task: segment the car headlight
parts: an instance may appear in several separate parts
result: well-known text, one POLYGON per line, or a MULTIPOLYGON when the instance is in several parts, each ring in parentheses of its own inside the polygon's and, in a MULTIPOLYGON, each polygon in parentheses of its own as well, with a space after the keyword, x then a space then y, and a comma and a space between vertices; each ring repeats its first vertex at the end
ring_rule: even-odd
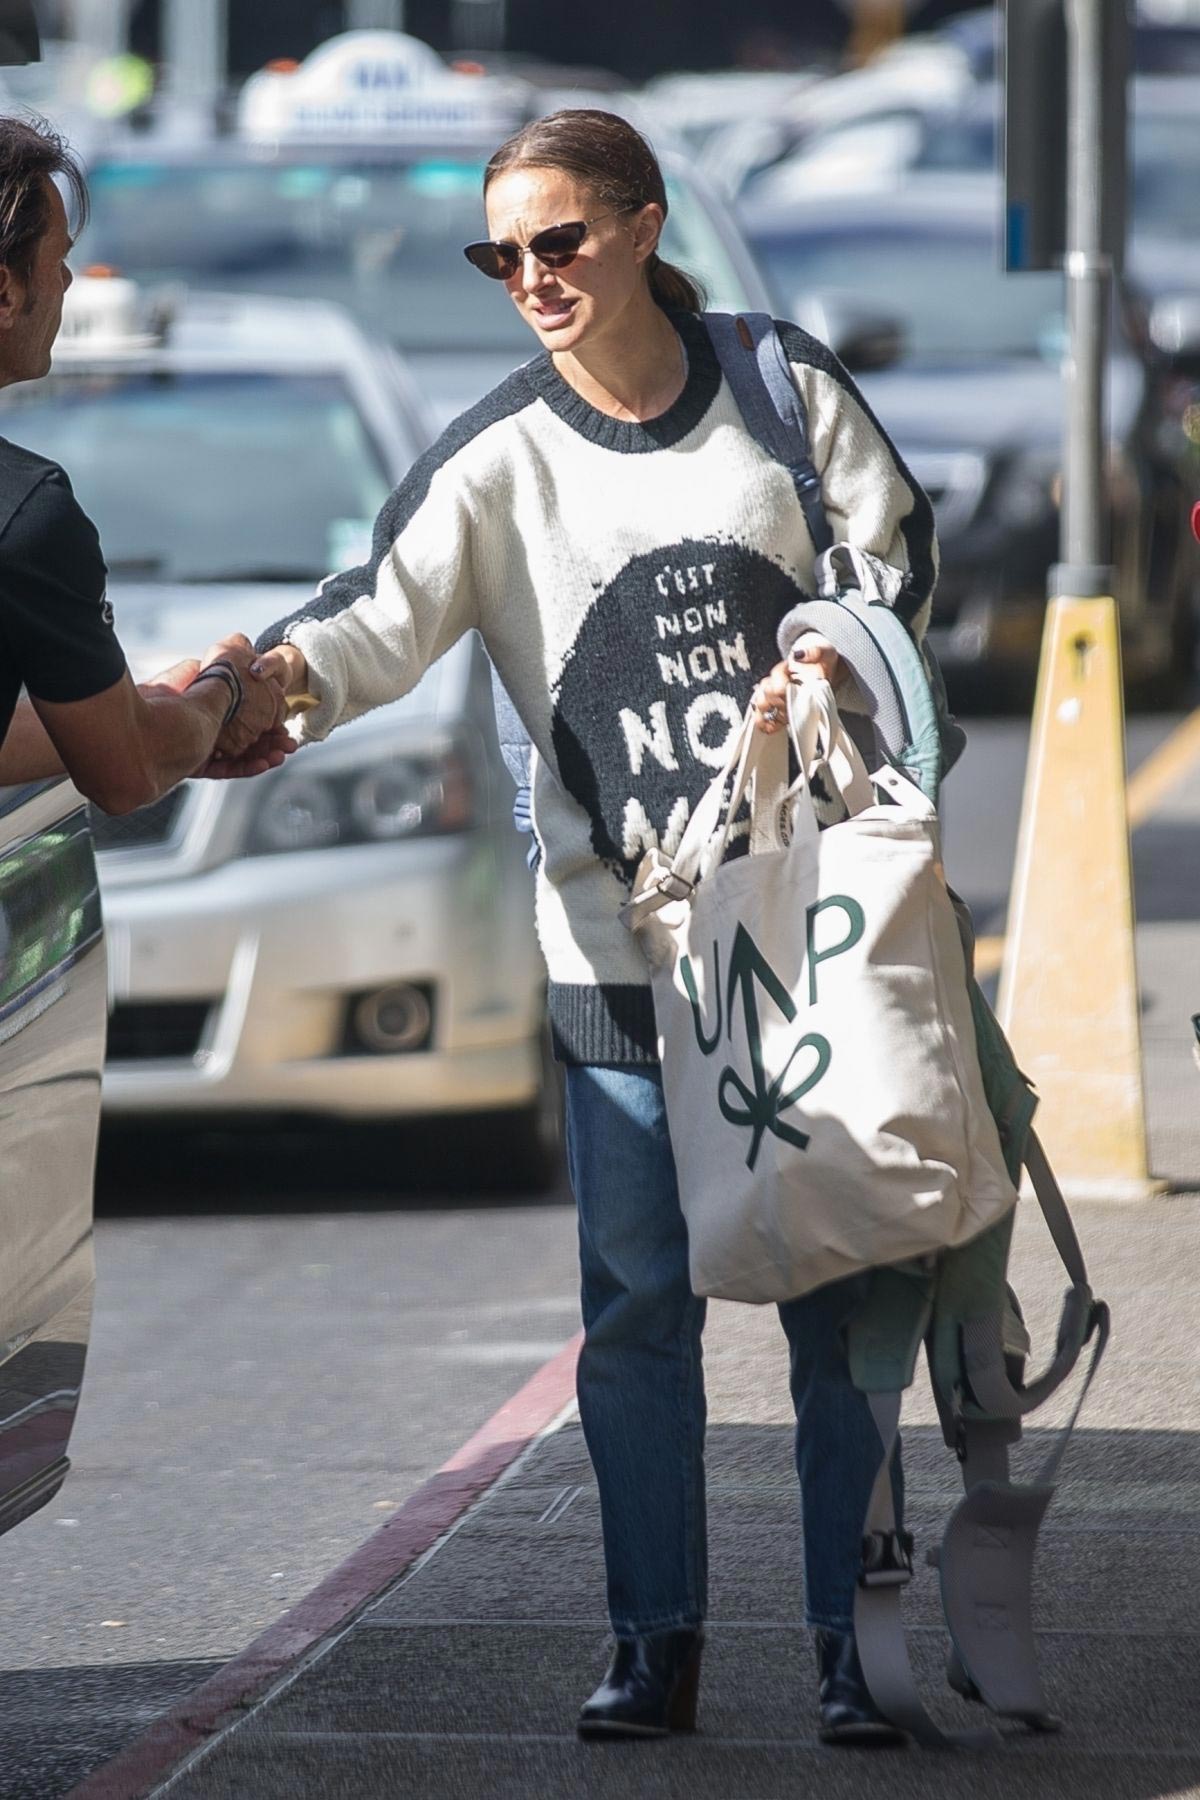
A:
POLYGON ((331 756, 323 766, 306 772, 301 751, 294 773, 289 765, 264 783, 246 842, 246 855, 263 855, 395 841, 464 830, 474 823, 473 794, 466 760, 459 745, 442 743, 411 750, 380 749, 368 757, 358 746, 353 760, 331 756))

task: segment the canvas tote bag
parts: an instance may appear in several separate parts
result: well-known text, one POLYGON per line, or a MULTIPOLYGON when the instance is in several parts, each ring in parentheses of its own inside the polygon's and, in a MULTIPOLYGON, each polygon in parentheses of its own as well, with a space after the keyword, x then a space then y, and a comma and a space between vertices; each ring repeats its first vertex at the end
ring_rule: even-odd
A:
POLYGON ((624 915, 650 960, 668 1122, 689 1236, 691 1283, 698 1294, 762 1303, 800 1296, 835 1278, 961 1245, 993 1224, 1017 1201, 981 1083, 961 942, 943 874, 935 809, 915 785, 889 765, 870 776, 842 726, 828 682, 806 680, 789 690, 789 734, 761 734, 748 711, 724 767, 696 808, 674 857, 648 852, 624 915), (817 769, 841 788, 852 816, 819 831, 808 784, 817 769), (744 801, 749 809, 750 854, 722 862, 728 844, 744 801), (800 777, 787 786, 789 735, 799 763, 800 777))

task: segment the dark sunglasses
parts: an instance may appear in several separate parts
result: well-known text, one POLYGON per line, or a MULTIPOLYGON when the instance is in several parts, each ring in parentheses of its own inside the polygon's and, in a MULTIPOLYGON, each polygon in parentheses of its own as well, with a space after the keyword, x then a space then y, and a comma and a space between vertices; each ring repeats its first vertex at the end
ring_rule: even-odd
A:
POLYGON ((463 252, 470 263, 484 275, 492 279, 509 280, 519 273, 525 253, 530 253, 545 267, 552 270, 564 269, 576 258, 592 224, 637 208, 630 204, 587 219, 553 225, 539 232, 525 246, 515 242, 486 240, 467 244, 463 252))

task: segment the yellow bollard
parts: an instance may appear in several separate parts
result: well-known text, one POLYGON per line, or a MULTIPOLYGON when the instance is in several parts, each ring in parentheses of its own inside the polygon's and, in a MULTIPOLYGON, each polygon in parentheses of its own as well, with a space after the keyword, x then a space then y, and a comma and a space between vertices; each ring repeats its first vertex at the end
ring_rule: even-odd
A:
POLYGON ((1164 1191, 1148 1174, 1125 771, 1118 608, 1112 598, 1059 598, 1048 605, 998 1001, 998 1016, 1041 1099, 1036 1126, 1065 1193, 1078 1198, 1143 1199, 1164 1191))

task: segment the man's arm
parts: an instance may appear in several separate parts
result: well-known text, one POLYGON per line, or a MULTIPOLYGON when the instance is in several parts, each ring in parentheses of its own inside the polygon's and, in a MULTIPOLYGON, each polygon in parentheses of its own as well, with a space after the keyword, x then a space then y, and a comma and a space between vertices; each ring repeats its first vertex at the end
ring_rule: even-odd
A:
MULTIPOLYGON (((266 739, 265 768, 281 752, 275 740, 282 718, 282 697, 275 683, 248 673, 254 650, 245 637, 229 637, 207 653, 206 665, 218 659, 231 666, 214 674, 191 663, 139 691, 128 674, 105 596, 106 572, 95 527, 78 506, 65 473, 53 465, 38 464, 31 487, 0 533, 0 650, 21 674, 35 713, 60 763, 82 792, 109 812, 122 813, 153 801, 181 779, 208 764, 216 748, 243 773, 257 772, 247 764, 266 739)), ((42 739, 33 732, 26 715, 5 767, 11 781, 37 777, 17 757, 23 749, 38 772, 59 773, 42 739)))
MULTIPOLYGON (((7 735, 0 747, 0 787, 67 775, 67 768, 32 703, 27 699, 20 700, 7 735)), ((284 728, 278 725, 264 733, 249 749, 233 757, 218 757, 192 773, 232 777, 257 775, 279 766, 296 746, 284 728)), ((145 699, 182 694, 191 684, 202 665, 193 658, 170 667, 139 687, 139 693, 145 699)))
MULTIPOLYGON (((104 691, 88 699, 53 703, 34 695, 31 706, 62 766, 83 794, 109 813, 121 814, 148 804, 209 762, 219 738, 231 756, 245 754, 265 741, 264 767, 283 760, 283 749, 272 746, 281 717, 282 699, 277 683, 248 673, 254 650, 244 637, 220 644, 215 651, 237 667, 245 696, 234 720, 227 721, 231 693, 224 680, 197 679, 182 692, 173 692, 168 679, 137 689, 128 673, 104 691)), ((0 767, 10 780, 37 778, 23 770, 17 776, 8 772, 17 766, 6 745, 0 756, 0 767)), ((26 748, 45 758, 45 751, 26 724, 22 740, 26 748)))
POLYGON ((60 757, 30 702, 24 699, 19 702, 0 750, 0 786, 10 786, 63 775, 66 771, 60 757))
MULTIPOLYGON (((0 786, 8 786, 65 776, 68 772, 34 707, 27 697, 23 697, 16 707, 8 732, 0 746, 0 786)), ((142 684, 140 691, 182 693, 193 681, 201 666, 198 660, 190 659, 179 663, 156 675, 150 684, 142 684)))

